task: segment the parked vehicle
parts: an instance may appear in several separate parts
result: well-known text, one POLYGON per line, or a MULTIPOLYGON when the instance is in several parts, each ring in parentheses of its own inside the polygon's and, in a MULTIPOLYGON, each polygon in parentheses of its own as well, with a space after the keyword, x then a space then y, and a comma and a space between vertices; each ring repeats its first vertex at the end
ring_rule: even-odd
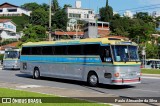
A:
POLYGON ((3 61, 3 69, 20 69, 20 49, 14 48, 6 48, 5 51, 3 61))

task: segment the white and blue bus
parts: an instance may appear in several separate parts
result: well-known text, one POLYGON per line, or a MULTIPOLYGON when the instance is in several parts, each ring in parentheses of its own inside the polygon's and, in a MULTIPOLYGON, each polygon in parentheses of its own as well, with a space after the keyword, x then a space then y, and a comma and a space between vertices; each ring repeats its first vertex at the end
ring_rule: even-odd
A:
POLYGON ((113 38, 96 38, 92 39, 72 40, 53 41, 49 41, 37 42, 33 43, 31 42, 23 44, 20 61, 21 61, 21 72, 33 75, 33 78, 40 78, 41 76, 59 78, 77 80, 83 81, 87 81, 91 86, 95 86, 99 83, 107 84, 120 85, 136 84, 141 82, 141 74, 140 67, 141 63, 139 59, 138 52, 138 45, 133 42, 125 41, 121 39, 113 38))

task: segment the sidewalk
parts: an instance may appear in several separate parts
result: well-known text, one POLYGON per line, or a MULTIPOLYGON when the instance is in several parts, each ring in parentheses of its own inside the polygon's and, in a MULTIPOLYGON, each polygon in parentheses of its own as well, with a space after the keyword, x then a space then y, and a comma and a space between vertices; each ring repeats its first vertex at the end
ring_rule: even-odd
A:
POLYGON ((155 77, 159 77, 160 79, 160 74, 143 74, 142 72, 142 76, 155 77))

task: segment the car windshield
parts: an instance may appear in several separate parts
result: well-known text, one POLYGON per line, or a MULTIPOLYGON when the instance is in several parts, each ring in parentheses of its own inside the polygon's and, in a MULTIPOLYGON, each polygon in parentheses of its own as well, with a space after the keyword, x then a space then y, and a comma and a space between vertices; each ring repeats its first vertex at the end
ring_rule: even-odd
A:
POLYGON ((137 49, 137 46, 122 45, 114 45, 116 46, 112 46, 113 54, 114 61, 119 62, 136 61, 140 61, 139 60, 137 49))
POLYGON ((5 51, 5 58, 19 58, 19 52, 17 51, 5 51))

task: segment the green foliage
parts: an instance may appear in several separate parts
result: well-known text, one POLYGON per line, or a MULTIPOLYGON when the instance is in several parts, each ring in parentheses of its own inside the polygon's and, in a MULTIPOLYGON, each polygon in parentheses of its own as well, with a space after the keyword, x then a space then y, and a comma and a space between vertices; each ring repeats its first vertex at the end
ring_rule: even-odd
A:
POLYGON ((149 23, 147 22, 152 22, 153 20, 154 19, 150 16, 149 16, 147 12, 141 12, 137 13, 133 16, 138 19, 142 19, 143 21, 149 23))
POLYGON ((44 26, 48 25, 48 16, 49 12, 44 10, 43 8, 39 8, 35 10, 34 10, 31 15, 30 20, 31 24, 36 25, 40 25, 44 26))
POLYGON ((54 13, 60 9, 59 4, 57 0, 52 0, 53 5, 52 3, 52 9, 53 13, 54 13))
POLYGON ((31 11, 35 11, 33 10, 40 8, 41 6, 35 2, 31 2, 33 3, 26 3, 21 6, 23 8, 27 9, 31 11))
POLYGON ((3 60, 4 54, 0 54, 0 60, 3 60))
MULTIPOLYGON (((141 69, 142 73, 146 74, 160 74, 160 70, 156 69, 141 69)), ((143 75, 144 74, 142 74, 142 75, 143 75)))
POLYGON ((65 31, 66 29, 68 20, 67 15, 64 9, 61 9, 56 12, 55 13, 52 17, 52 27, 53 25, 55 29, 61 29, 65 31))
POLYGON ((69 4, 65 4, 63 7, 63 9, 66 9, 67 7, 71 7, 73 6, 69 4))
POLYGON ((160 45, 160 38, 159 36, 157 40, 160 45))
POLYGON ((146 54, 147 58, 158 58, 159 52, 158 53, 159 49, 157 44, 156 46, 153 42, 149 41, 145 43, 139 45, 140 47, 140 52, 144 46, 145 47, 146 47, 145 51, 146 49, 146 54))
POLYGON ((46 40, 47 35, 46 34, 46 30, 43 26, 37 25, 32 26, 34 25, 32 25, 30 25, 25 29, 24 30, 25 37, 24 35, 21 39, 22 42, 34 42, 42 40, 46 40))
POLYGON ((101 16, 100 20, 102 21, 109 22, 112 20, 113 16, 113 11, 112 7, 108 6, 106 7, 104 7, 100 8, 100 18, 101 16))
POLYGON ((17 41, 16 39, 8 39, 2 42, 0 42, 0 44, 1 46, 9 44, 14 42, 18 42, 17 41))

